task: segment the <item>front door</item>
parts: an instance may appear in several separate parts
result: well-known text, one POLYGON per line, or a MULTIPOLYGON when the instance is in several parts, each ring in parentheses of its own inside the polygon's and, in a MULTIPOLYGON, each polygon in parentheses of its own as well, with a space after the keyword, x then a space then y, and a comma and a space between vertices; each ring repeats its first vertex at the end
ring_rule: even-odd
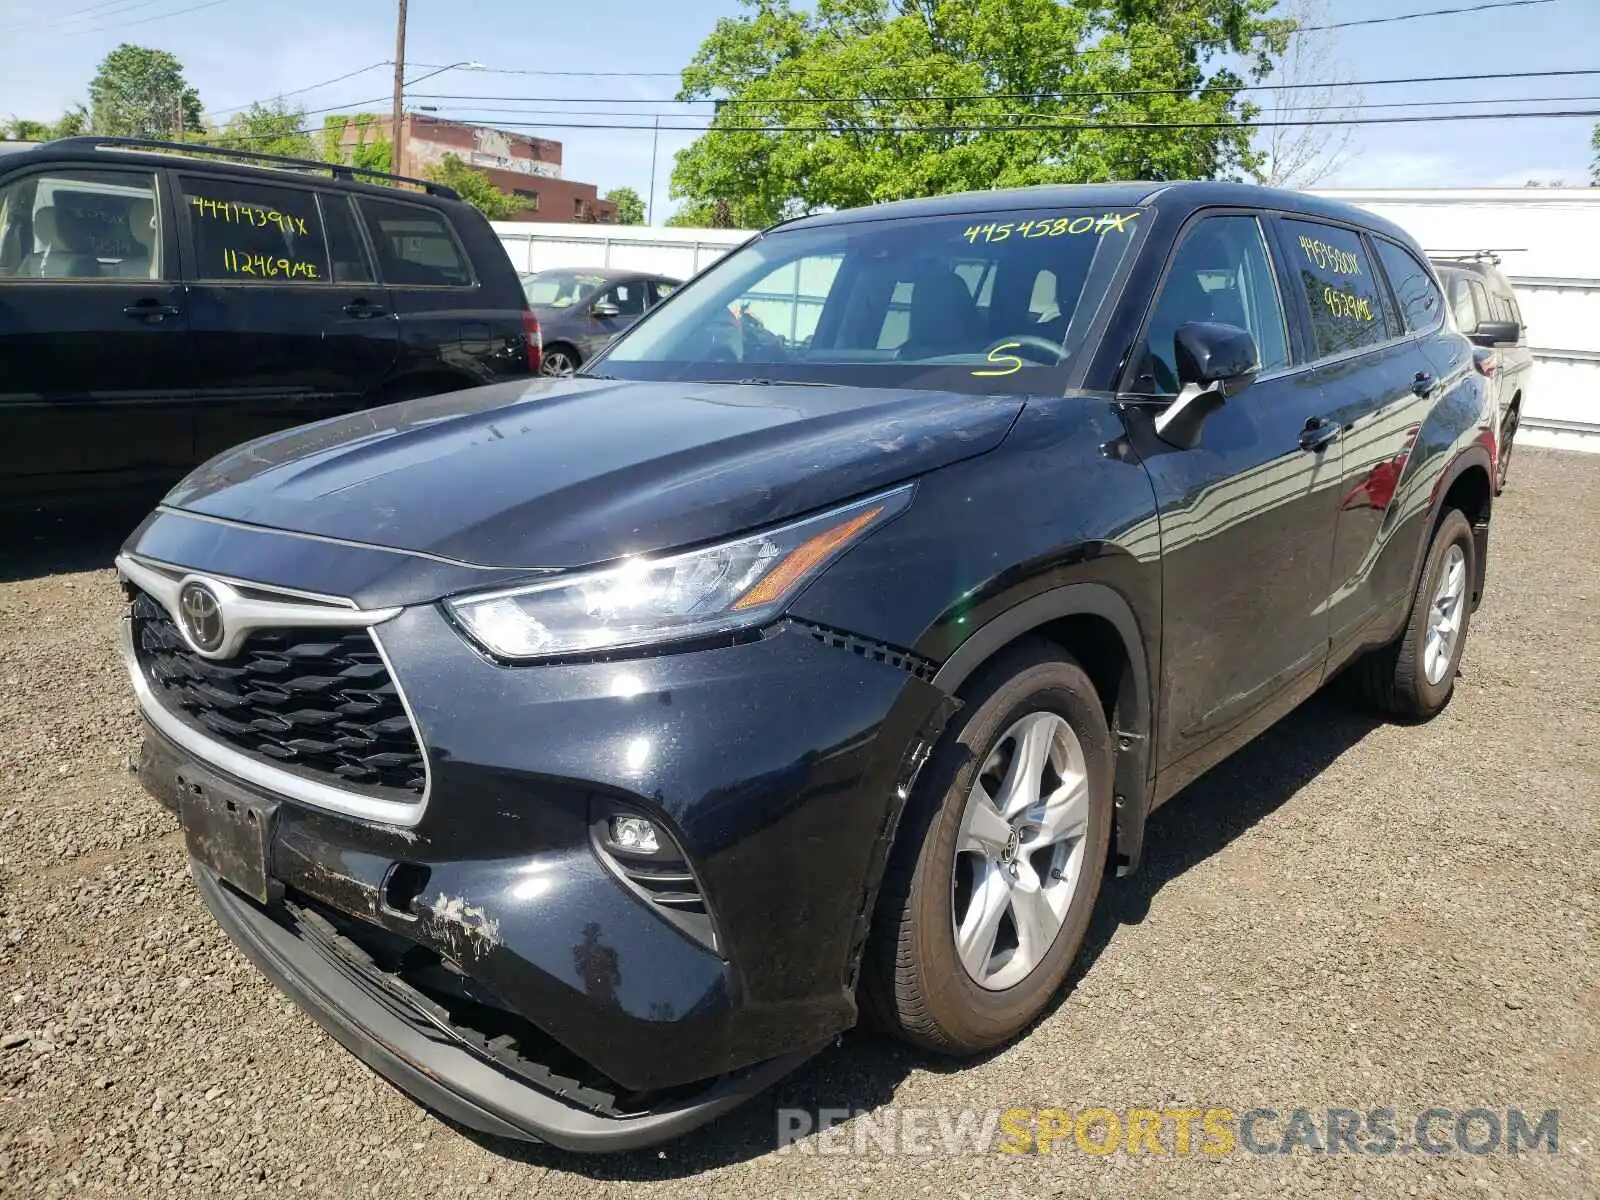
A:
POLYGON ((0 499, 136 485, 163 486, 176 481, 194 458, 188 318, 170 220, 153 171, 135 169, 46 167, 0 187, 0 499))
POLYGON ((618 336, 629 328, 643 316, 649 306, 646 281, 641 278, 616 283, 598 294, 592 302, 579 347, 584 361, 588 362, 602 351, 618 336))
POLYGON ((202 458, 251 438, 354 409, 398 357, 398 329, 385 289, 378 285, 346 196, 307 188, 185 172, 178 176, 195 366, 203 387, 195 435, 202 458))
POLYGON ((1153 485, 1160 519, 1163 588, 1163 674, 1157 753, 1166 794, 1247 739, 1318 686, 1327 655, 1329 566, 1337 511, 1340 449, 1337 438, 1317 434, 1325 400, 1311 372, 1295 368, 1280 286, 1260 220, 1251 214, 1206 216, 1187 227, 1150 313, 1142 352, 1135 357, 1128 391, 1141 396, 1172 396, 1179 390, 1174 335, 1187 322, 1217 322, 1246 328, 1257 342, 1262 370, 1253 385, 1221 406, 1204 424, 1197 446, 1179 450, 1157 440, 1147 426, 1133 429, 1153 485))

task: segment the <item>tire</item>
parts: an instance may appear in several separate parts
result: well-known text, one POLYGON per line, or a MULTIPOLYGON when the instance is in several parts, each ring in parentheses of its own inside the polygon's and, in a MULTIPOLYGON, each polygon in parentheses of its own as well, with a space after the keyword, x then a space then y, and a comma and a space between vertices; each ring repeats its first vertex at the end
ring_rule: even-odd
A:
POLYGON ((581 365, 581 357, 574 348, 564 343, 557 343, 543 349, 540 373, 547 376, 562 377, 571 376, 581 365))
POLYGON ((1520 418, 1519 405, 1513 405, 1506 415, 1503 421, 1497 455, 1497 473, 1496 494, 1503 492, 1507 482, 1511 453, 1520 418))
POLYGON ((1405 628, 1396 641, 1364 656, 1352 667, 1352 680, 1365 702, 1387 717, 1418 722, 1433 717, 1446 706, 1453 692, 1455 678, 1467 639, 1471 613, 1471 592, 1476 573, 1476 545, 1471 524, 1459 510, 1451 509, 1443 516, 1433 538, 1405 628), (1447 571, 1460 573, 1460 590, 1452 609, 1456 630, 1447 655, 1433 654, 1430 634, 1441 595, 1441 584, 1447 571))
POLYGON ((965 706, 938 746, 909 803, 887 865, 862 966, 862 1005, 869 1023, 915 1045, 953 1055, 970 1055, 1006 1042, 1027 1027, 1054 998, 1081 946, 1102 883, 1112 823, 1113 753, 1105 712, 1091 681, 1079 665, 1045 642, 1028 642, 1005 652, 963 691, 965 706), (1036 805, 1017 817, 1000 857, 957 848, 972 842, 981 823, 986 836, 1006 827, 965 820, 975 785, 1004 801, 1014 778, 1025 795, 1028 770, 1011 771, 1031 730, 1049 757, 1037 794, 1070 800, 1036 805), (981 946, 992 896, 1009 896, 986 955, 981 946), (967 960, 979 964, 975 975, 958 948, 957 919, 964 914, 970 920, 967 960), (1068 828, 1074 831, 1051 845, 1046 840, 1068 828))

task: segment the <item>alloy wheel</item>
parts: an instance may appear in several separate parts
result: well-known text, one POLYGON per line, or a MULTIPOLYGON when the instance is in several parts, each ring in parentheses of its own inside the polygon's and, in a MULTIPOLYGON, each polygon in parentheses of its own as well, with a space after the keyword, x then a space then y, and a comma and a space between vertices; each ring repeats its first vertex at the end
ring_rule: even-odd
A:
POLYGON ((566 352, 558 350, 544 352, 541 363, 541 373, 551 376, 565 377, 573 375, 577 365, 566 352))
POLYGON ((1431 605, 1425 634, 1424 669, 1428 682, 1435 687, 1443 680, 1453 661, 1462 626, 1466 600, 1467 569, 1465 553, 1459 544, 1452 544, 1446 554, 1442 564, 1439 580, 1431 605))
POLYGON ((1089 787, 1083 747, 1066 719, 1053 712, 1035 711, 1014 722, 996 742, 971 789, 958 833, 951 888, 953 928, 958 956, 972 981, 988 990, 1003 990, 1021 982, 1043 961, 1054 943, 1081 881, 1090 809, 1089 787))

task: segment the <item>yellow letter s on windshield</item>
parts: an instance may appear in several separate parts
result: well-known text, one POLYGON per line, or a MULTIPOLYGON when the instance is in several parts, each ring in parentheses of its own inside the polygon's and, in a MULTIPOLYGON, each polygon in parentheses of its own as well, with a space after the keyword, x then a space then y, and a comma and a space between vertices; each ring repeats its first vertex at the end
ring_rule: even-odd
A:
POLYGON ((1012 354, 1005 354, 1004 351, 1019 348, 1020 342, 1005 342, 996 346, 988 352, 987 360, 1001 369, 985 370, 974 370, 971 374, 976 377, 1002 377, 1015 373, 1025 365, 1024 360, 1012 354))

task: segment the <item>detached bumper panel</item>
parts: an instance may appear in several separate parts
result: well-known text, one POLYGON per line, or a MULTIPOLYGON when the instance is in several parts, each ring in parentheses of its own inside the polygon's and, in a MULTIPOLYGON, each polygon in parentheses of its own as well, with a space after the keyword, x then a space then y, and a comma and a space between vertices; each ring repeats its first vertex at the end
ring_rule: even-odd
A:
POLYGON ((670 1140, 729 1111, 792 1071, 821 1047, 805 1050, 709 1082, 703 1089, 643 1113, 615 1117, 595 1112, 580 1088, 567 1099, 541 1091, 493 1065, 439 1025, 437 1015, 386 988, 334 948, 328 932, 314 918, 282 921, 231 889, 201 863, 190 864, 204 902, 227 933, 269 979, 293 998, 299 1007, 366 1064, 421 1103, 457 1123, 494 1136, 539 1141, 578 1152, 621 1152, 670 1140))

